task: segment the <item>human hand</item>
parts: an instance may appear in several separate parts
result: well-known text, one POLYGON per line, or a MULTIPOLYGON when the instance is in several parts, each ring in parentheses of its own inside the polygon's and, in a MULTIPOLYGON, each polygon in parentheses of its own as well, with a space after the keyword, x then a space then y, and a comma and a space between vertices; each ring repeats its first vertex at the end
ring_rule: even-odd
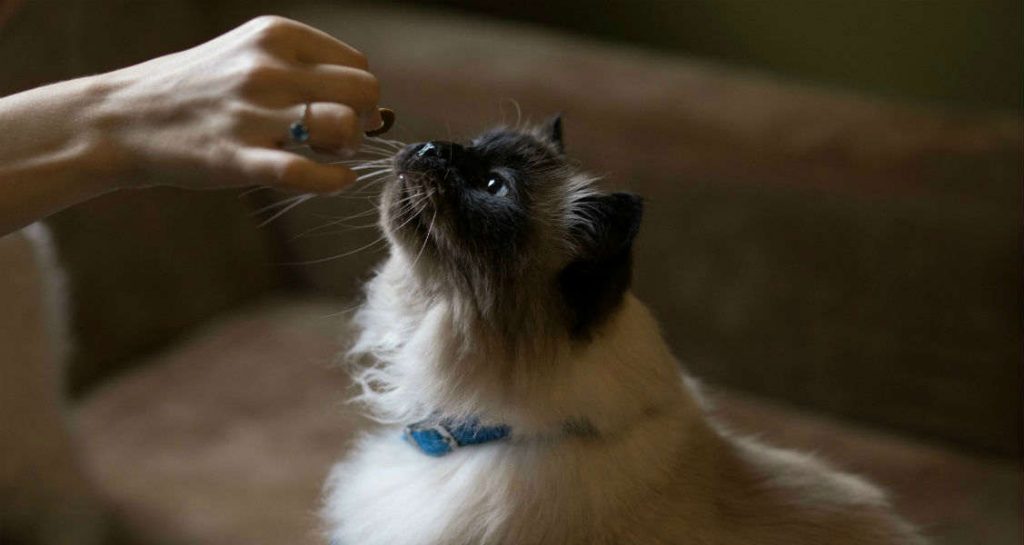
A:
POLYGON ((263 185, 308 192, 334 192, 355 181, 355 174, 344 166, 323 164, 281 149, 290 144, 289 125, 302 119, 310 134, 307 144, 319 150, 347 155, 359 147, 363 131, 378 127, 382 122, 377 107, 379 87, 362 53, 320 31, 300 23, 275 16, 262 16, 199 46, 110 73, 91 77, 91 87, 100 98, 82 115, 99 140, 102 158, 120 167, 120 187, 165 184, 197 188, 251 185, 263 185))

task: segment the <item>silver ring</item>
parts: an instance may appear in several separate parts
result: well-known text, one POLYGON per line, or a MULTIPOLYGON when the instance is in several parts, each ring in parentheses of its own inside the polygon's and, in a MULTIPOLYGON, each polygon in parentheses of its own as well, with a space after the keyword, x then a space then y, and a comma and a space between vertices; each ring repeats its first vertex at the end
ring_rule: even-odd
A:
POLYGON ((302 118, 292 123, 288 129, 291 140, 295 143, 302 144, 308 141, 310 137, 310 134, 306 123, 308 119, 310 110, 310 104, 306 103, 302 118))

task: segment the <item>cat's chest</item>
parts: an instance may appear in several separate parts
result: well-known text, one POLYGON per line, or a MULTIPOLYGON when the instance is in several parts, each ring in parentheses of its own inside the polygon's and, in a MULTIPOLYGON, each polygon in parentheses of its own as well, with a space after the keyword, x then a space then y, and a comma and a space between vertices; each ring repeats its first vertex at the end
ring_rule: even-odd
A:
POLYGON ((505 521, 500 507, 508 501, 510 477, 502 467, 497 445, 474 446, 440 457, 427 456, 406 441, 399 430, 389 430, 366 440, 333 470, 325 513, 332 526, 332 545, 430 545, 436 543, 488 543, 485 536, 498 532, 505 521))
POLYGON ((590 494, 593 488, 580 481, 588 472, 572 456, 562 452, 540 452, 501 441, 462 448, 442 457, 427 456, 405 441, 397 429, 365 439, 334 471, 324 513, 330 526, 334 545, 461 545, 500 545, 531 542, 572 543, 595 543, 590 534, 608 517, 599 514, 606 493, 614 494, 614 476, 606 475, 605 488, 600 494, 590 494))

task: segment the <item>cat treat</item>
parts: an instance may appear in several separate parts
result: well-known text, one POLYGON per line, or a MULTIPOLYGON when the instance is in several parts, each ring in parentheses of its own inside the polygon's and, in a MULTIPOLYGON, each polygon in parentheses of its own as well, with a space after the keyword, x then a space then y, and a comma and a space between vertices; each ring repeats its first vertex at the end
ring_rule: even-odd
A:
POLYGON ((394 123, 396 117, 393 110, 386 108, 380 108, 380 113, 382 120, 382 125, 378 128, 370 131, 366 131, 366 136, 371 137, 378 137, 388 132, 394 123))

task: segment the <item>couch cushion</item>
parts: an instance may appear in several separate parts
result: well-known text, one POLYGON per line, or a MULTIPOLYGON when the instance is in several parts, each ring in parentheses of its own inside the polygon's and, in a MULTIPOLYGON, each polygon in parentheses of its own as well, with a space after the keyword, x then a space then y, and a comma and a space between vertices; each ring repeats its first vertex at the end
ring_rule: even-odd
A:
MULTIPOLYGON (((137 370, 101 387, 85 400, 77 413, 88 458, 101 486, 133 533, 158 543, 227 545, 318 544, 316 513, 320 488, 330 464, 340 456, 356 431, 368 423, 344 402, 349 384, 342 370, 332 365, 339 345, 340 322, 350 308, 332 302, 272 301, 209 324, 179 346, 138 366, 137 370)), ((715 397, 720 415, 739 430, 755 432, 775 443, 817 452, 892 489, 897 507, 930 530, 940 545, 1012 545, 1020 542, 1018 498, 1019 476, 1011 462, 983 462, 940 449, 849 426, 752 399, 718 393, 715 397)))
POLYGON ((313 303, 271 303, 206 326, 179 347, 143 363, 138 370, 101 387, 81 404, 79 419, 86 452, 108 495, 123 512, 133 533, 166 537, 174 543, 243 544, 287 544, 316 543, 315 520, 318 493, 329 463, 340 455, 360 418, 345 406, 346 377, 331 366, 337 349, 339 306, 313 303))

